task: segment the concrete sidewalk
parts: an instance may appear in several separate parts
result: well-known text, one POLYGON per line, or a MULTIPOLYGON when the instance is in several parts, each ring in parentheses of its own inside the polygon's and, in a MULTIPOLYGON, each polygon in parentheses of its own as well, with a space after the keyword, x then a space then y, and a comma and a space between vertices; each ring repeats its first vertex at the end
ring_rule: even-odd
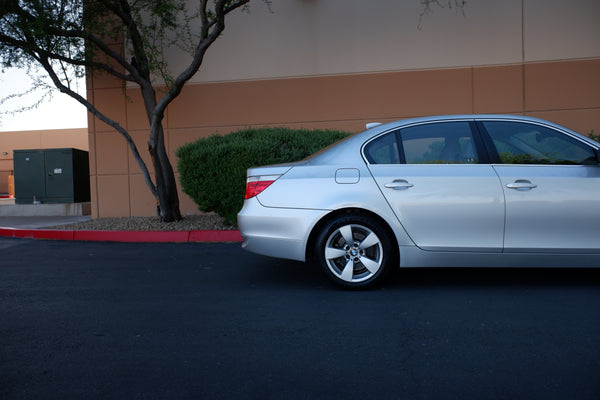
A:
POLYGON ((63 240, 135 242, 234 242, 243 240, 238 230, 194 230, 172 231, 147 231, 127 230, 119 231, 51 229, 51 227, 82 222, 91 220, 90 209, 90 203, 55 204, 14 204, 14 199, 2 199, 3 201, 0 205, 0 237, 63 240))
POLYGON ((37 229, 60 225, 70 224, 87 221, 91 219, 90 214, 85 216, 0 216, 0 228, 29 229, 37 229))

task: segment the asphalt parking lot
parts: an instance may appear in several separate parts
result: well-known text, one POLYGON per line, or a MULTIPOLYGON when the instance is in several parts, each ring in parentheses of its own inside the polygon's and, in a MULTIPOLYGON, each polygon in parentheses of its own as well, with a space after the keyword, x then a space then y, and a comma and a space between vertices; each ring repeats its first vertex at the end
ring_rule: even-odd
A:
POLYGON ((599 399, 600 395, 600 281, 596 269, 408 269, 395 274, 383 288, 365 292, 345 292, 332 287, 317 268, 294 262, 268 258, 244 252, 237 243, 142 244, 69 242, 0 238, 0 399, 10 399, 358 399, 599 399))

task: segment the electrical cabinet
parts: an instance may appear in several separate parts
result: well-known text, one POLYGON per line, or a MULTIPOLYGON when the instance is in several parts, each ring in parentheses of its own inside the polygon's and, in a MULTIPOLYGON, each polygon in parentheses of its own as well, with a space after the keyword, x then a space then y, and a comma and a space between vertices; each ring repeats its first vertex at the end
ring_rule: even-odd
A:
POLYGON ((14 170, 15 204, 30 204, 35 202, 48 203, 65 203, 86 202, 90 201, 89 160, 88 152, 72 148, 58 149, 14 150, 14 170))

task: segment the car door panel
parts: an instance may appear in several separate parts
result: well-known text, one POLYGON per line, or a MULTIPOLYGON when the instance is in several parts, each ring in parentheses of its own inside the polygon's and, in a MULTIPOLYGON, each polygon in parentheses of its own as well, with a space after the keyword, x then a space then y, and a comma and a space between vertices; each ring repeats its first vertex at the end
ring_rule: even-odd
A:
POLYGON ((498 177, 490 165, 480 164, 474 165, 464 164, 408 165, 370 165, 370 170, 379 188, 403 226, 416 245, 425 250, 438 251, 459 251, 500 252, 502 247, 504 220, 504 196, 498 177))
POLYGON ((504 242, 504 253, 525 252, 552 253, 599 253, 600 246, 596 237, 597 227, 600 222, 600 208, 597 203, 600 198, 600 168, 597 164, 597 150, 576 136, 543 124, 517 121, 491 121, 482 121, 478 125, 494 155, 495 161, 493 167, 501 181, 506 203, 506 220, 504 242))
POLYGON ((600 208, 597 203, 600 198, 600 166, 542 165, 493 165, 502 183, 506 201, 506 220, 504 246, 506 252, 600 252, 600 243, 597 238, 597 228, 600 223, 600 208))

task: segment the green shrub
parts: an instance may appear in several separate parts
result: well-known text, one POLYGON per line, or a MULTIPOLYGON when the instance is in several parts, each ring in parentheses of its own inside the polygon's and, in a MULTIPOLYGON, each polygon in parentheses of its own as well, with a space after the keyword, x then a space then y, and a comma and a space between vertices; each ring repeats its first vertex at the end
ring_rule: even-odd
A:
POLYGON ((327 146, 350 135, 348 132, 325 130, 295 130, 284 128, 264 128, 254 129, 250 128, 230 133, 224 136, 215 135, 186 144, 177 150, 178 168, 183 191, 193 199, 198 206, 200 211, 217 213, 230 223, 235 224, 237 214, 243 205, 246 177, 246 170, 250 167, 299 161, 327 146))

